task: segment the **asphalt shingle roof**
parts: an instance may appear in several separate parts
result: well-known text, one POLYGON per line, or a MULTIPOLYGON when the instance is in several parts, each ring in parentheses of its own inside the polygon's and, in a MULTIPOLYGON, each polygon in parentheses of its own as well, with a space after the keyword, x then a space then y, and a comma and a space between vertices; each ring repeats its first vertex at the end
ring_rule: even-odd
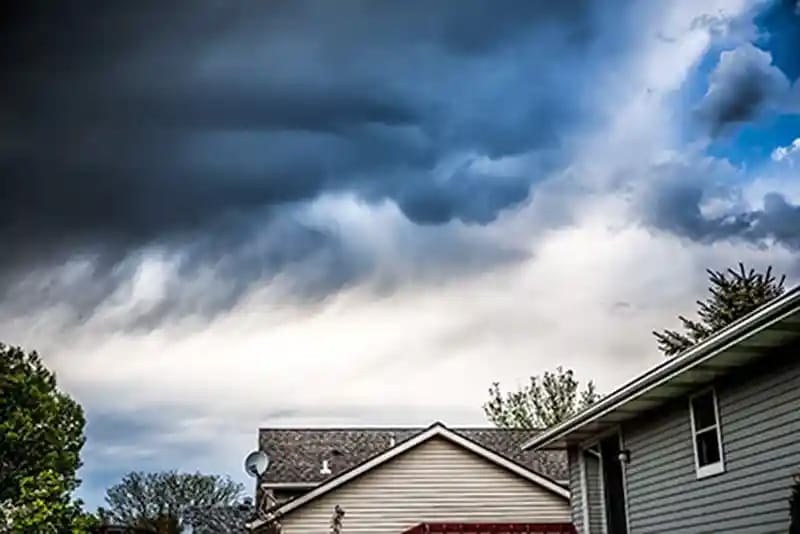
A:
MULTIPOLYGON (((320 483, 356 466, 388 449, 393 438, 396 445, 425 430, 424 428, 351 428, 325 429, 319 428, 275 429, 264 428, 259 430, 259 448, 270 456, 270 466, 262 481, 268 483, 320 483), (327 475, 320 473, 323 460, 328 460, 331 473, 327 475)), ((538 430, 507 430, 491 428, 449 428, 488 449, 551 479, 562 481, 568 478, 566 452, 553 450, 523 451, 521 445, 537 434, 538 430)))

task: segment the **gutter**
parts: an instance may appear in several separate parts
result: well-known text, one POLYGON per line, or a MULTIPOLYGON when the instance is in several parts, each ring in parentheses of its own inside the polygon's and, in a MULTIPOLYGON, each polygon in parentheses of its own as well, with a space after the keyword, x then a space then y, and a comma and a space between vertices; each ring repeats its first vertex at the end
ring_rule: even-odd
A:
POLYGON ((326 481, 322 480, 318 482, 262 482, 260 485, 261 488, 266 489, 312 489, 326 481))
POLYGON ((569 419, 537 435, 522 445, 523 450, 542 447, 562 437, 571 431, 608 413, 637 395, 662 383, 693 366, 740 342, 754 334, 795 312, 800 304, 800 285, 785 294, 725 328, 679 355, 657 366, 622 386, 597 403, 569 419))

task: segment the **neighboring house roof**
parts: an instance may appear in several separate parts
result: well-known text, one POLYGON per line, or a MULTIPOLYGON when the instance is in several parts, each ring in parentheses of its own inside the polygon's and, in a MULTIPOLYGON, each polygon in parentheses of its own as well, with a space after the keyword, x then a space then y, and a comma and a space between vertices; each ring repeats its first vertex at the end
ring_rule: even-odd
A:
MULTIPOLYGON (((334 429, 312 428, 288 429, 259 429, 259 448, 269 456, 271 461, 269 469, 261 481, 262 487, 281 488, 308 488, 313 487, 389 449, 393 440, 398 445, 424 432, 426 428, 344 428, 334 429), (321 473, 322 460, 328 460, 331 473, 327 475, 321 473)), ((509 430, 490 428, 452 428, 456 432, 490 450, 527 468, 557 481, 564 481, 568 478, 566 453, 562 451, 523 451, 522 445, 537 434, 539 430, 509 430)))
POLYGON ((572 523, 422 523, 404 532, 403 534, 447 534, 451 533, 468 534, 501 534, 524 533, 549 534, 578 534, 572 523))
POLYGON ((634 379, 570 419, 536 435, 523 445, 528 450, 547 447, 560 447, 581 442, 676 398, 683 397, 705 384, 738 368, 774 354, 777 348, 800 340, 800 287, 797 287, 716 333, 697 345, 655 367, 634 379))
MULTIPOLYGON (((272 512, 275 517, 280 517, 343 485, 367 472, 380 466, 394 458, 433 438, 443 438, 472 452, 497 465, 565 499, 569 500, 569 491, 554 480, 532 470, 466 437, 460 432, 449 429, 439 422, 433 425, 373 457, 330 478, 308 492, 283 504, 272 512)), ((262 525, 264 521, 255 521, 249 528, 257 528, 262 525)))

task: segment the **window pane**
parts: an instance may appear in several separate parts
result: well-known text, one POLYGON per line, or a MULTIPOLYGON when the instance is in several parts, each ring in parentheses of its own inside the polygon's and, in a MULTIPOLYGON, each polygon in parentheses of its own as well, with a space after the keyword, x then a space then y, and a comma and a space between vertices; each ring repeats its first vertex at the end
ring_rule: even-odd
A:
POLYGON ((713 396, 713 392, 709 391, 709 392, 693 398, 692 405, 694 413, 695 427, 697 429, 702 429, 716 424, 713 396))
POLYGON ((698 462, 700 467, 707 465, 716 463, 720 461, 719 446, 716 429, 711 429, 696 435, 696 442, 698 458, 698 462))

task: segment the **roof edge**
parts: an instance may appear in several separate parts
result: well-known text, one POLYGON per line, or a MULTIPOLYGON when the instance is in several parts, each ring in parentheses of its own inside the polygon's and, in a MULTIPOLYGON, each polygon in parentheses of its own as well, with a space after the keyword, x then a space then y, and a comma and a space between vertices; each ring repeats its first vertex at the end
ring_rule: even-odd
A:
MULTIPOLYGON (((504 468, 535 483, 565 499, 569 499, 569 491, 554 481, 508 459, 500 454, 490 450, 476 442, 472 441, 449 429, 442 423, 437 421, 422 432, 405 441, 322 483, 307 493, 283 504, 272 512, 272 517, 279 518, 315 499, 343 485, 352 480, 427 441, 434 437, 439 436, 467 449, 504 468)), ((250 524, 249 528, 253 529, 264 525, 267 521, 259 519, 250 524)))
POLYGON ((370 430, 382 431, 391 430, 417 430, 422 432, 436 426, 447 426, 442 422, 437 420, 427 425, 412 425, 410 426, 396 425, 353 426, 317 426, 295 427, 259 427, 259 431, 268 431, 272 430, 279 431, 339 431, 370 430))
POLYGON ((532 438, 522 445, 523 450, 541 448, 561 438, 580 427, 590 422, 675 375, 687 370, 696 364, 740 342, 751 335, 779 321, 795 311, 800 302, 800 286, 796 286, 782 296, 768 303, 671 359, 655 366, 624 384, 595 404, 563 422, 532 438))

